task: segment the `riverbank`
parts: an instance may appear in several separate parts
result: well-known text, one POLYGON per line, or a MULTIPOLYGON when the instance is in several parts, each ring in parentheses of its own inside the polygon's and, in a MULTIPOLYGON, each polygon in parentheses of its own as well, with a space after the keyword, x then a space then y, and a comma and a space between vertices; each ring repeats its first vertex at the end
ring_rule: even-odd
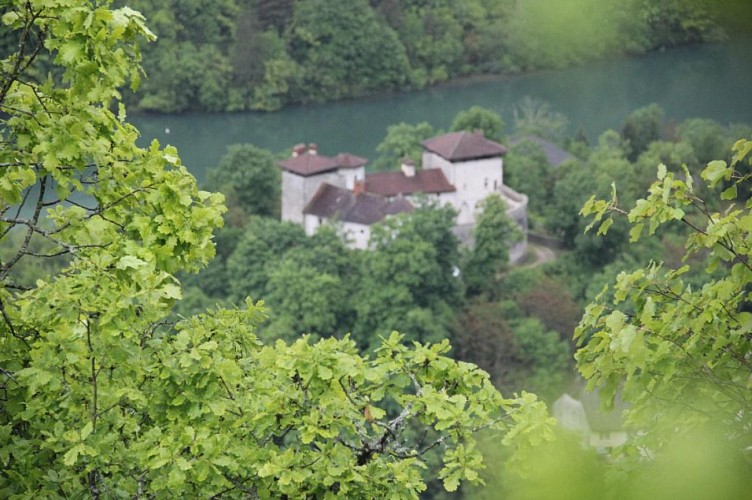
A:
POLYGON ((323 153, 333 155, 345 151, 374 160, 377 156, 376 146, 384 139, 387 126, 401 122, 410 123, 429 122, 436 130, 447 129, 458 112, 476 105, 501 113, 509 132, 513 127, 513 111, 516 104, 528 97, 549 103, 553 111, 563 114, 570 120, 567 133, 573 135, 581 128, 591 143, 606 129, 620 129, 626 116, 633 110, 655 102, 664 109, 667 118, 678 121, 694 117, 710 118, 725 124, 733 122, 752 122, 752 102, 749 98, 749 83, 752 79, 752 39, 722 44, 702 45, 652 53, 643 57, 604 61, 559 71, 546 71, 510 77, 480 79, 474 82, 459 81, 425 90, 376 96, 363 99, 290 107, 275 113, 247 112, 231 113, 131 114, 130 119, 142 133, 142 144, 147 145, 154 137, 162 143, 177 146, 183 161, 200 181, 204 178, 205 169, 215 166, 229 144, 248 143, 276 152, 286 151, 297 142, 316 142, 323 153))

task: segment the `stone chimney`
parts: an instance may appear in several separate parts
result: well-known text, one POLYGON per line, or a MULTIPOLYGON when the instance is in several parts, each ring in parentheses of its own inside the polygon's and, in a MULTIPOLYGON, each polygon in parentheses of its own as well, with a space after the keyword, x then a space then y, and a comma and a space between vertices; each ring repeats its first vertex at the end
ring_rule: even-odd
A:
POLYGON ((315 143, 310 143, 308 146, 308 154, 311 155, 317 155, 318 147, 315 143))
POLYGON ((301 155, 305 152, 306 148, 305 144, 300 143, 293 146, 292 151, 292 157, 296 157, 301 155))
POLYGON ((408 158, 404 158, 401 163, 401 169, 403 173, 406 177, 415 177, 416 169, 414 161, 408 158))
POLYGON ((365 180, 359 180, 357 179, 354 181, 353 192, 356 196, 365 192, 365 180))

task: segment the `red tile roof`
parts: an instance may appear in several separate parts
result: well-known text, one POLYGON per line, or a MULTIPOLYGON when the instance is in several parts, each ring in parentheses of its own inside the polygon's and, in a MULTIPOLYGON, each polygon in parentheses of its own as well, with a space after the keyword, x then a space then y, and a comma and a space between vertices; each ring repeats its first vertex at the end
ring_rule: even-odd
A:
POLYGON ((463 161, 502 156, 507 152, 506 148, 500 144, 485 138, 482 132, 470 132, 462 131, 460 132, 453 132, 423 141, 422 144, 426 150, 433 152, 450 161, 463 161))
POLYGON ((337 162, 332 158, 321 155, 304 153, 300 155, 291 157, 279 162, 278 165, 283 169, 302 176, 309 176, 337 169, 337 162))
POLYGON ((412 210, 414 206, 402 197, 390 201, 383 196, 371 193, 357 193, 326 183, 322 183, 314 196, 305 208, 304 213, 320 217, 333 218, 342 221, 370 225, 382 220, 388 215, 412 210))
POLYGON ((322 155, 307 152, 286 159, 277 163, 283 169, 305 177, 325 172, 342 168, 357 168, 365 165, 369 160, 349 153, 341 153, 333 158, 322 155))
POLYGON ((340 153, 334 158, 339 168, 357 168, 366 165, 368 161, 366 158, 361 157, 347 153, 340 153))
POLYGON ((395 196, 399 194, 408 195, 415 193, 434 193, 453 192, 457 190, 447 179, 443 172, 439 169, 430 169, 428 170, 419 170, 415 172, 415 176, 408 177, 401 171, 379 172, 366 175, 366 191, 379 194, 385 196, 395 196))

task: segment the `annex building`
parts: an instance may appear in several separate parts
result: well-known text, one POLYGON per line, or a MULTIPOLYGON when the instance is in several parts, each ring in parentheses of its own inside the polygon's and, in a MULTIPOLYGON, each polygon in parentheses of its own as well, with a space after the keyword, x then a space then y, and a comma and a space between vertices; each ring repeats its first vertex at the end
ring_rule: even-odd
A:
POLYGON ((506 149, 503 145, 486 139, 481 132, 452 132, 423 141, 422 168, 418 169, 411 161, 403 161, 400 170, 386 172, 366 173, 367 159, 346 153, 330 157, 318 154, 316 145, 298 145, 293 148, 291 157, 277 163, 282 170, 282 220, 295 222, 303 225, 307 234, 312 235, 320 225, 333 222, 339 225, 353 247, 363 249, 368 247, 371 226, 391 215, 412 210, 418 194, 451 205, 458 213, 455 232, 464 243, 471 244, 471 236, 478 212, 478 203, 492 193, 500 195, 506 203, 508 215, 521 227, 525 239, 510 249, 510 260, 517 261, 525 254, 527 237, 527 197, 503 184, 503 159, 506 149))

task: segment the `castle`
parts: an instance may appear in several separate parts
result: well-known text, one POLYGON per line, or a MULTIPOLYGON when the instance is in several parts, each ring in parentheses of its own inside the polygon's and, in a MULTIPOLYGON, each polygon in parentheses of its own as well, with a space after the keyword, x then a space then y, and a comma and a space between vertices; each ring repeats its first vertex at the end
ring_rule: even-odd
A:
POLYGON ((365 168, 368 160, 348 153, 341 153, 333 157, 319 155, 316 145, 298 145, 293 148, 292 156, 278 163, 282 171, 282 220, 295 222, 304 226, 307 235, 312 235, 320 225, 336 220, 354 248, 364 249, 368 247, 371 225, 391 215, 412 210, 416 195, 426 196, 451 205, 458 213, 454 231, 463 242, 470 242, 479 202, 494 192, 505 200, 509 217, 519 225, 526 238, 510 249, 510 261, 515 262, 525 254, 527 237, 527 197, 503 184, 503 155, 507 152, 505 147, 484 137, 481 132, 453 132, 423 141, 422 168, 418 170, 410 160, 403 161, 400 171, 366 173, 365 168))

